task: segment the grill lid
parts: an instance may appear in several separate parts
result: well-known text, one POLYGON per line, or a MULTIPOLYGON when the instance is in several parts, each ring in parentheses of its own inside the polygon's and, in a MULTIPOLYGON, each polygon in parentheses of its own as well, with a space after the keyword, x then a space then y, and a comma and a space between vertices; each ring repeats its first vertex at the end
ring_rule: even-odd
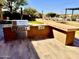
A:
POLYGON ((28 20, 17 20, 12 22, 13 26, 21 26, 25 27, 28 26, 28 20))

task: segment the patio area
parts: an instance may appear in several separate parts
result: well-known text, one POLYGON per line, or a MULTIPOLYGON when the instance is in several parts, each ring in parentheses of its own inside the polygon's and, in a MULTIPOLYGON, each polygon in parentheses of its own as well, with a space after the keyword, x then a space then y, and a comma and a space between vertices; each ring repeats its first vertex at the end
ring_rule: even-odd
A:
POLYGON ((54 39, 54 38, 50 39, 45 39, 43 40, 39 39, 36 41, 32 40, 34 41, 30 41, 29 39, 20 40, 22 39, 20 39, 13 41, 5 43, 4 44, 4 39, 1 39, 0 44, 0 59, 60 59, 58 58, 63 59, 78 59, 79 57, 79 51, 78 53, 79 47, 79 39, 76 38, 74 41, 74 45, 72 46, 67 46, 63 44, 59 41, 54 39), (63 57, 60 57, 61 56, 63 57))
MULTIPOLYGON (((79 47, 75 46, 76 45, 72 46, 67 46, 63 44, 59 41, 54 39, 49 39, 34 41, 30 41, 26 39, 24 40, 18 40, 6 43, 5 43, 2 41, 0 41, 0 59, 78 59, 79 57, 79 53, 78 50, 79 52, 79 47)), ((77 41, 73 42, 78 44, 79 42, 79 41, 75 42, 77 41)))
MULTIPOLYGON (((47 37, 43 39, 40 38, 40 36, 37 37, 35 37, 36 39, 35 40, 32 39, 34 37, 33 35, 36 35, 38 31, 39 32, 40 30, 38 30, 35 28, 33 26, 31 30, 32 30, 33 28, 36 29, 36 30, 33 30, 33 32, 30 32, 30 33, 33 33, 34 32, 34 34, 32 35, 33 37, 31 39, 25 38, 24 39, 23 38, 22 39, 20 38, 15 40, 14 38, 13 41, 9 41, 9 42, 4 43, 5 41, 3 37, 3 30, 2 30, 2 26, 0 26, 0 59, 78 59, 79 58, 79 52, 78 51, 79 51, 79 38, 77 37, 77 38, 76 37, 74 41, 72 46, 68 46, 60 42, 59 40, 56 39, 56 38, 48 38, 47 37), (36 34, 35 33, 36 32, 36 34), (36 30, 37 30, 37 31, 36 30), (37 40, 36 40, 37 39, 37 40)), ((47 34, 50 33, 50 31, 48 31, 49 27, 46 27, 46 29, 45 32, 47 31, 47 33, 44 33, 47 34)), ((41 34, 43 36, 44 34, 41 34)), ((49 35, 46 35, 46 36, 49 36, 49 35)), ((44 32, 43 30, 42 30, 44 32)), ((50 35, 51 36, 51 35, 50 35)))

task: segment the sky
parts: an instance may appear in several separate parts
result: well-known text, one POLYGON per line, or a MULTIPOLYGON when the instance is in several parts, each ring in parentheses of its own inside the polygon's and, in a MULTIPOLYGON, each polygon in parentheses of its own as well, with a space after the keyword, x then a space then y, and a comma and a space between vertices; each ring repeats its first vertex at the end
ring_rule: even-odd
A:
MULTIPOLYGON (((28 5, 23 8, 30 7, 35 8, 37 11, 42 12, 43 11, 45 13, 52 12, 62 14, 66 13, 65 12, 65 8, 72 8, 79 7, 79 0, 27 0, 28 5)), ((79 11, 75 11, 75 13, 79 13, 79 11)), ((71 13, 71 11, 68 11, 68 13, 71 13)))

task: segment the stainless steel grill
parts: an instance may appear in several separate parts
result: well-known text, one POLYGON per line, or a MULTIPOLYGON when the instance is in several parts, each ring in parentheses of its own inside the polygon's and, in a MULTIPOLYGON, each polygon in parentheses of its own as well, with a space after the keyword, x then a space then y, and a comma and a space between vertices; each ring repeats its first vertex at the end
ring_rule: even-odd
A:
POLYGON ((13 32, 14 30, 17 34, 18 39, 25 39, 27 37, 27 33, 28 21, 26 20, 15 20, 17 21, 12 21, 12 26, 13 24, 12 29, 13 32))
POLYGON ((17 21, 12 21, 12 26, 13 24, 12 28, 12 31, 26 31, 28 26, 28 21, 26 20, 15 20, 17 21))

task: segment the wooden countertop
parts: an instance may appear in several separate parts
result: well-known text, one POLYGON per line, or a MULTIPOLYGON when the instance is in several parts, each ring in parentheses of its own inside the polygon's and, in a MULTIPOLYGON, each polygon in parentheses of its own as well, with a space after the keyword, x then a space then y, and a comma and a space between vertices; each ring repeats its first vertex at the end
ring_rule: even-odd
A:
POLYGON ((70 31, 74 31, 79 30, 79 27, 68 25, 60 23, 54 22, 56 21, 48 20, 39 20, 37 21, 43 22, 48 25, 53 27, 67 32, 70 31))
MULTIPOLYGON (((26 25, 29 26, 49 26, 45 24, 28 24, 30 25, 26 25)), ((14 25, 10 24, 3 24, 3 28, 12 27, 14 25)))

